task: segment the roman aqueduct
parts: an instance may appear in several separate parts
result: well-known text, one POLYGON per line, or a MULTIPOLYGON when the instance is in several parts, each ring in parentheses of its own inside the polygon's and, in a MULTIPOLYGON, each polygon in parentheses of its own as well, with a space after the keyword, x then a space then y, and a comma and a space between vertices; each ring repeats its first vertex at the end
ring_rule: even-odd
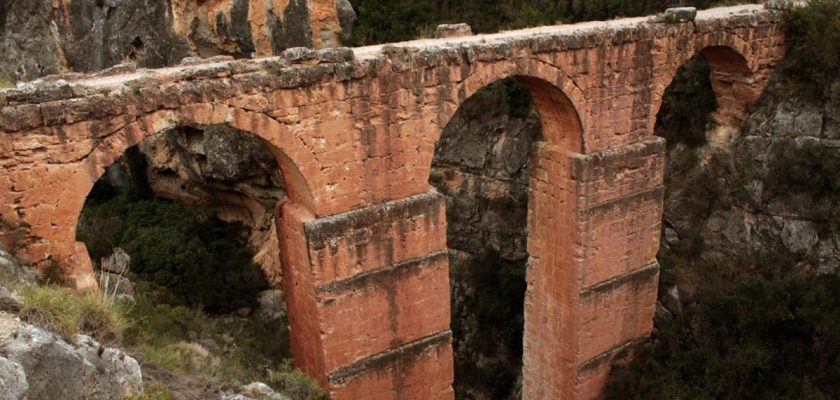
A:
POLYGON ((56 261, 80 288, 93 285, 91 262, 83 244, 75 242, 77 221, 89 191, 107 166, 144 138, 177 126, 228 125, 258 135, 272 150, 288 184, 289 198, 276 214, 285 293, 290 315, 292 348, 296 364, 330 390, 335 399, 451 399, 453 377, 445 203, 428 182, 436 141, 459 105, 479 89, 502 78, 515 77, 528 87, 541 116, 544 137, 535 150, 530 187, 523 399, 597 399, 615 355, 649 335, 656 300, 665 143, 652 132, 663 94, 681 65, 699 53, 709 62, 719 107, 713 118, 720 124, 738 126, 785 51, 779 12, 755 5, 702 10, 693 22, 663 23, 641 18, 545 27, 494 34, 418 41, 352 49, 290 50, 280 57, 252 60, 215 59, 152 71, 118 67, 95 74, 51 77, 0 92, 0 215, 4 241, 16 243, 19 256, 39 266, 56 261))

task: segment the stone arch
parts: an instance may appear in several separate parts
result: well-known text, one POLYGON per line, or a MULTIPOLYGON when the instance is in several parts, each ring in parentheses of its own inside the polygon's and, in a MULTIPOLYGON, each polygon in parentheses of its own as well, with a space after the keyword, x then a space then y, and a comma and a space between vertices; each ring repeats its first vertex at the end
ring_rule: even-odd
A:
POLYGON ((554 145, 560 145, 573 152, 584 152, 586 145, 585 135, 588 119, 587 103, 583 92, 575 82, 559 67, 536 58, 506 60, 485 64, 479 64, 469 76, 453 88, 451 97, 454 101, 443 108, 438 119, 438 125, 432 135, 428 138, 432 145, 437 142, 445 127, 466 99, 470 98, 481 89, 497 81, 510 77, 516 78, 528 88, 540 113, 541 119, 545 120, 544 131, 553 133, 545 137, 545 141, 554 145), (575 128, 571 131, 564 129, 557 129, 561 123, 571 123, 575 128))
MULTIPOLYGON (((532 345, 538 342, 546 343, 559 337, 561 327, 573 324, 569 312, 546 311, 542 308, 568 307, 564 300, 577 294, 570 285, 557 282, 556 276, 563 275, 565 280, 575 276, 572 263, 559 261, 574 258, 573 242, 559 239, 576 237, 577 228, 573 221, 577 206, 573 201, 576 185, 568 179, 572 160, 588 151, 586 135, 587 113, 584 93, 559 67, 536 59, 519 59, 481 65, 454 89, 457 93, 451 97, 457 100, 457 107, 446 109, 440 117, 439 130, 432 135, 431 152, 422 166, 431 169, 437 142, 461 106, 481 89, 502 79, 513 78, 527 89, 539 114, 542 135, 528 156, 532 166, 528 179, 526 229, 527 251, 526 255, 522 371, 524 381, 530 383, 529 394, 540 388, 532 382, 545 382, 559 375, 572 376, 557 362, 562 359, 554 354, 570 354, 567 348, 552 351, 551 356, 543 357, 537 355, 541 350, 532 345), (558 235, 558 228, 568 231, 558 235)), ((558 395, 559 389, 545 389, 553 395, 558 395)))
POLYGON ((157 111, 138 118, 132 122, 110 134, 95 146, 87 157, 73 168, 74 185, 72 189, 63 193, 64 197, 54 212, 58 216, 67 216, 53 237, 44 239, 50 240, 51 254, 66 268, 66 273, 77 288, 94 286, 92 264, 84 244, 75 242, 78 220, 87 197, 96 182, 104 173, 106 168, 118 159, 129 148, 152 136, 180 126, 200 126, 225 124, 254 135, 264 143, 276 160, 286 183, 289 202, 314 214, 317 206, 305 174, 318 170, 318 164, 311 152, 282 124, 264 114, 226 105, 199 104, 182 107, 178 109, 157 111))
POLYGON ((418 174, 421 182, 428 182, 435 147, 443 131, 462 104, 481 89, 497 81, 512 77, 523 83, 529 90, 540 115, 540 120, 543 125, 543 143, 574 153, 586 153, 588 149, 586 137, 588 118, 587 103, 583 92, 573 80, 558 66, 535 59, 524 59, 506 60, 475 66, 476 70, 458 84, 453 86, 449 94, 450 101, 444 102, 430 131, 423 139, 420 149, 424 149, 419 155, 418 165, 422 168, 418 174))
POLYGON ((726 32, 710 32, 697 36, 694 40, 692 50, 680 54, 675 63, 671 64, 664 73, 664 78, 658 81, 665 83, 655 86, 652 98, 651 113, 649 117, 649 131, 652 135, 658 113, 661 107, 665 91, 672 83, 679 69, 698 54, 702 55, 711 68, 712 86, 719 104, 718 108, 711 117, 719 124, 736 127, 745 119, 747 107, 759 97, 766 81, 766 75, 761 69, 751 46, 745 40, 734 34, 726 32))

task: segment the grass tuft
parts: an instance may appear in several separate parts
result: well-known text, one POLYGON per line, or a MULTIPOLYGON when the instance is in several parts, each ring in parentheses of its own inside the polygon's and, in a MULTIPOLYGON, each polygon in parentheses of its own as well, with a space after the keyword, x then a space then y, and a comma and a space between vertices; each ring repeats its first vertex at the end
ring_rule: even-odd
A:
POLYGON ((52 285, 24 287, 21 291, 23 305, 19 314, 22 320, 47 330, 59 333, 67 340, 73 342, 77 333, 87 334, 100 341, 108 343, 116 341, 120 336, 125 323, 118 305, 107 302, 96 292, 90 292, 79 294, 68 289, 52 285))

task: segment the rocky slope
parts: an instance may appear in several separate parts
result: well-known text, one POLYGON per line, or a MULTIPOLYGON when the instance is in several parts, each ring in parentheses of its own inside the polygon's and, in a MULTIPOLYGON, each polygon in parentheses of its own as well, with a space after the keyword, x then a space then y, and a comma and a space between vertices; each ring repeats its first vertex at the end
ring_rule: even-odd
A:
MULTIPOLYGON (((666 183, 667 189, 660 261, 668 264, 669 257, 681 260, 736 260, 743 257, 782 256, 797 260, 802 268, 810 268, 825 273, 837 272, 840 264, 840 179, 835 175, 840 161, 840 82, 834 84, 830 99, 816 100, 805 96, 787 81, 777 78, 753 107, 741 131, 710 126, 706 133, 706 143, 696 148, 683 144, 669 146, 666 183)), ((691 274, 677 272, 676 276, 665 276, 665 284, 679 284, 682 290, 691 293, 691 274)))
MULTIPOLYGON (((0 399, 114 399, 143 393, 143 376, 138 362, 121 350, 100 344, 90 336, 79 334, 66 338, 31 324, 23 322, 15 315, 23 306, 18 295, 0 284, 0 399)), ((5 251, 0 250, 0 281, 18 284, 35 284, 31 268, 21 265, 5 251)))
POLYGON ((356 16, 347 0, 134 0, 6 0, 0 3, 0 73, 0 79, 9 82, 34 79, 46 75, 70 71, 87 72, 99 70, 121 63, 133 63, 138 66, 151 68, 175 65, 187 56, 207 57, 221 55, 240 57, 269 56, 291 47, 334 47, 348 37, 356 16))

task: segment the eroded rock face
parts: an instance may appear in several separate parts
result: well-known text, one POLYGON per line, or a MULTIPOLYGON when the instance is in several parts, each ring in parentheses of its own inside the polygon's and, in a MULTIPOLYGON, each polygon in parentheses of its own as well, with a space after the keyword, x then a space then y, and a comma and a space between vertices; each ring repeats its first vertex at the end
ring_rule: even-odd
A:
POLYGON ((21 399, 28 389, 28 385, 23 368, 18 364, 12 362, 5 358, 0 357, 0 397, 7 399, 21 399))
MULTIPOLYGON (((737 132, 726 141, 713 141, 695 150, 682 145, 670 147, 667 164, 669 193, 666 197, 663 245, 666 250, 686 243, 696 237, 703 237, 702 257, 737 257, 747 252, 792 254, 809 266, 823 272, 837 271, 840 266, 840 236, 835 217, 840 211, 840 201, 831 182, 831 165, 840 159, 840 147, 836 144, 840 136, 840 95, 823 102, 810 101, 780 83, 770 86, 749 116, 741 132, 737 132)), ((718 128, 713 127, 706 135, 711 138, 718 128)))
POLYGON ((274 55, 289 47, 332 47, 340 45, 339 35, 351 31, 354 18, 349 17, 352 7, 342 3, 341 22, 337 6, 333 1, 275 0, 153 0, 141 2, 134 0, 28 0, 5 2, 0 6, 0 54, 5 55, 0 62, 0 76, 8 80, 30 80, 46 75, 69 71, 90 72, 125 63, 152 68, 175 65, 186 56, 210 57, 220 55, 230 55, 238 58, 274 55))
MULTIPOLYGON (((3 395, 23 391, 23 396, 6 398, 55 399, 113 399, 142 393, 143 388, 141 371, 138 362, 119 350, 102 346, 91 338, 83 335, 77 335, 77 345, 69 344, 53 334, 31 325, 18 323, 13 333, 7 337, 0 338, 0 370, 5 365, 15 375, 3 378, 1 385, 8 389, 3 395)), ((11 316, 4 314, 0 319, 10 320, 11 316)))

